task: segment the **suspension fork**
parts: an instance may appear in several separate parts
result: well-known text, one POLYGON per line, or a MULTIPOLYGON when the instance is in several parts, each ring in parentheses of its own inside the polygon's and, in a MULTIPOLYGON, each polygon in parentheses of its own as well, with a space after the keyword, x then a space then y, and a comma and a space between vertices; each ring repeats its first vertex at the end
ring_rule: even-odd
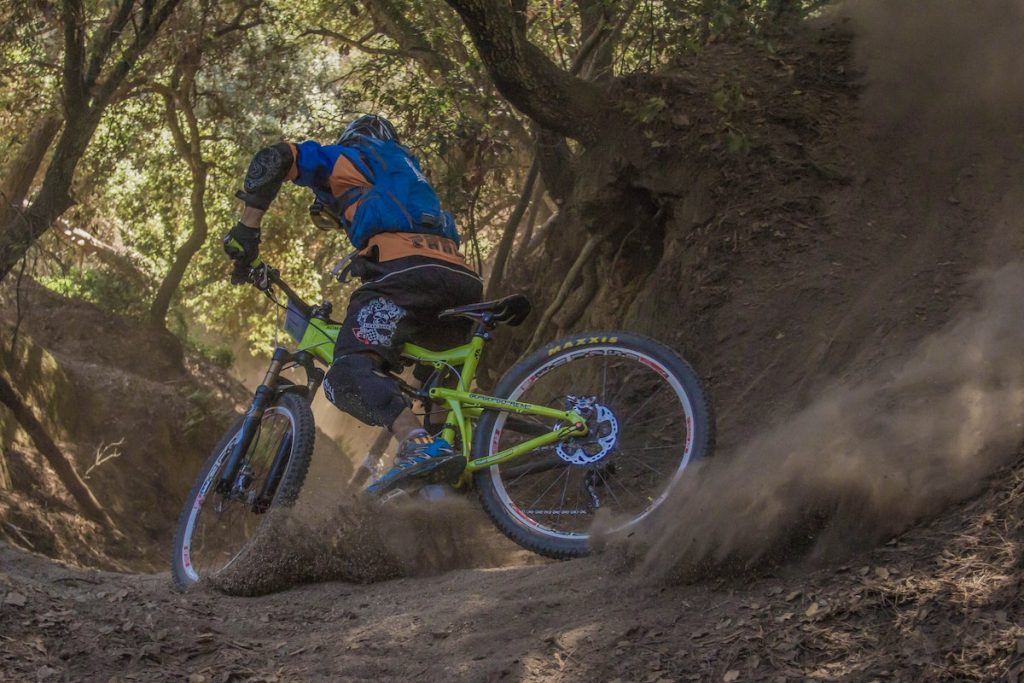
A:
POLYGON ((292 445, 293 435, 290 431, 279 445, 270 469, 262 488, 254 503, 254 511, 260 513, 264 512, 269 509, 287 464, 292 445))
POLYGON ((270 365, 263 381, 257 388, 252 402, 246 413, 241 427, 217 485, 217 493, 229 494, 243 459, 248 450, 262 420, 265 412, 275 397, 280 373, 284 364, 292 358, 292 354, 282 347, 278 347, 274 351, 270 365))

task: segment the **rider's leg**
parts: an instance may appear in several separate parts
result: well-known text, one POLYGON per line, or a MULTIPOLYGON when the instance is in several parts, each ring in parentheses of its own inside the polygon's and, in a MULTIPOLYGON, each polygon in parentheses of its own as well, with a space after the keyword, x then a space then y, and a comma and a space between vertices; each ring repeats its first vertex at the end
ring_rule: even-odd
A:
POLYGON ((408 404, 400 391, 396 380, 383 371, 383 359, 373 352, 363 351, 337 357, 325 376, 323 384, 325 395, 335 406, 366 424, 373 426, 391 427, 400 414, 408 410, 408 404))
POLYGON ((423 428, 421 420, 413 413, 411 409, 407 408, 400 413, 390 426, 390 430, 399 440, 403 440, 413 436, 421 436, 426 435, 427 431, 423 428))
POLYGON ((407 477, 437 470, 435 474, 457 476, 464 466, 464 459, 443 439, 430 437, 421 427, 408 402, 399 390, 399 384, 387 371, 402 367, 399 355, 403 344, 412 341, 432 340, 441 332, 462 332, 451 345, 464 342, 466 332, 447 321, 438 320, 438 313, 445 308, 479 300, 481 286, 479 278, 473 273, 431 263, 430 259, 411 257, 376 265, 368 270, 363 285, 353 292, 335 347, 335 359, 324 380, 325 395, 339 408, 368 424, 386 426, 401 440, 394 468, 371 486, 371 490, 382 492, 407 477))
POLYGON ((367 488, 370 493, 383 494, 411 478, 434 483, 452 483, 461 473, 465 465, 464 456, 455 453, 450 444, 443 439, 430 437, 410 409, 394 378, 382 371, 382 359, 374 353, 365 351, 341 356, 335 360, 324 379, 323 386, 326 397, 337 407, 367 424, 387 427, 401 440, 393 467, 367 488))
POLYGON ((363 460, 353 473, 349 483, 350 488, 361 488, 371 477, 375 477, 385 452, 394 436, 388 428, 380 428, 377 436, 369 448, 363 460))

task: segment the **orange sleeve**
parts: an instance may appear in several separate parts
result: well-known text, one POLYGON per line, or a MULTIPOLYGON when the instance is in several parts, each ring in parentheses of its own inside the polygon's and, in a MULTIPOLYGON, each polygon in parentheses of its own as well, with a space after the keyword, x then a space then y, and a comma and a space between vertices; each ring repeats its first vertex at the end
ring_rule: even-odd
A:
POLYGON ((338 156, 331 175, 329 179, 329 183, 332 194, 337 197, 353 187, 371 187, 372 185, 366 178, 344 154, 338 156))
POLYGON ((289 181, 292 181, 296 179, 298 175, 298 169, 297 165, 298 159, 298 153, 297 146, 293 143, 288 143, 293 156, 293 163, 285 179, 289 181))

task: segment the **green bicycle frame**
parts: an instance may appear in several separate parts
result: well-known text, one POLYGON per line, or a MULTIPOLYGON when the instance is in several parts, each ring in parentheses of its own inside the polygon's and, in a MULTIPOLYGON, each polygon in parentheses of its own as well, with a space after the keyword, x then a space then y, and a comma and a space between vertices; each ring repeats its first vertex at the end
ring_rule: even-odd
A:
MULTIPOLYGON (((456 371, 459 380, 455 389, 436 387, 429 390, 430 398, 447 405, 448 413, 441 435, 448 443, 455 443, 456 433, 461 438, 462 450, 468 464, 463 476, 464 480, 474 472, 511 460, 535 449, 572 437, 585 435, 588 430, 585 419, 576 411, 563 411, 543 406, 497 398, 470 392, 486 340, 483 333, 477 331, 468 343, 448 350, 433 351, 408 343, 403 346, 401 354, 403 358, 441 370, 448 368, 456 371), (542 417, 554 420, 563 426, 483 458, 470 459, 474 422, 488 409, 542 417)), ((312 317, 299 343, 299 351, 306 351, 329 366, 332 361, 334 344, 340 331, 340 326, 312 317)))

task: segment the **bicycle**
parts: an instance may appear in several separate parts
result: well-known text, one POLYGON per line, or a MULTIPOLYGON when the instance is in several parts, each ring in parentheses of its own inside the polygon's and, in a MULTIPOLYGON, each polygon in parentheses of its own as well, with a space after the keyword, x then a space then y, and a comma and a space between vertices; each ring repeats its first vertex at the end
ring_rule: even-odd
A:
MULTIPOLYGON (((425 416, 442 415, 440 435, 461 450, 468 464, 453 488, 464 493, 474 487, 493 524, 520 546, 559 560, 585 556, 592 550, 590 526, 600 509, 613 513, 607 534, 630 529, 660 506, 690 464, 712 453, 715 429, 707 394, 697 373, 675 352, 654 340, 626 332, 595 332, 571 335, 540 348, 511 366, 488 396, 472 389, 485 346, 500 325, 519 326, 531 311, 527 297, 516 295, 444 311, 439 317, 464 317, 474 322, 468 342, 452 349, 431 350, 407 343, 401 352, 402 363, 428 365, 433 374, 418 388, 395 376, 404 395, 423 404, 425 416)), ((295 352, 279 345, 247 411, 227 431, 201 469, 180 516, 172 550, 172 577, 183 588, 230 566, 250 547, 270 509, 291 507, 302 488, 313 451, 315 428, 310 404, 330 363, 340 324, 331 320, 332 304, 308 305, 266 263, 251 268, 249 281, 285 311, 283 328, 297 344, 295 352), (281 376, 283 370, 304 369, 306 382, 300 385, 281 376), (280 304, 274 288, 286 295, 288 304, 280 304)))

